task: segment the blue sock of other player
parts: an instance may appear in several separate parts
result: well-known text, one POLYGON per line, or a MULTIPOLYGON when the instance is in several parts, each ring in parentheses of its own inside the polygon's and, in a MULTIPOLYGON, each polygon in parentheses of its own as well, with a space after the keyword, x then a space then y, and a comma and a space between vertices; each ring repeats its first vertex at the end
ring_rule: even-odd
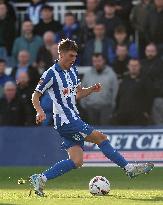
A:
POLYGON ((70 171, 71 170, 76 168, 75 163, 70 159, 66 159, 68 160, 63 160, 57 163, 53 166, 44 172, 43 173, 42 175, 46 177, 47 180, 53 179, 66 173, 70 171))
POLYGON ((106 140, 104 141, 100 144, 98 145, 100 149, 106 157, 116 164, 122 168, 126 168, 125 167, 128 163, 121 154, 114 149, 111 145, 109 141, 110 140, 106 140))

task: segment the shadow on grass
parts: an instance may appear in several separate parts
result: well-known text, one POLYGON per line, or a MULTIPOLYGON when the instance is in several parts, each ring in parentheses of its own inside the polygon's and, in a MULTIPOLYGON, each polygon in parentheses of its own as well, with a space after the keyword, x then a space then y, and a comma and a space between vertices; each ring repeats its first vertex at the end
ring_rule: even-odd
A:
POLYGON ((15 205, 17 204, 5 203, 1 203, 0 201, 0 205, 15 205))
POLYGON ((163 203, 163 197, 159 196, 160 197, 152 197, 148 199, 138 199, 134 198, 133 200, 133 198, 129 198, 130 200, 139 201, 145 201, 143 202, 147 201, 156 202, 162 201, 163 203))
POLYGON ((152 196, 149 198, 131 198, 123 196, 121 196, 109 195, 108 198, 110 196, 116 199, 125 199, 126 201, 126 199, 134 201, 147 202, 158 202, 162 201, 163 203, 163 197, 159 196, 152 196))

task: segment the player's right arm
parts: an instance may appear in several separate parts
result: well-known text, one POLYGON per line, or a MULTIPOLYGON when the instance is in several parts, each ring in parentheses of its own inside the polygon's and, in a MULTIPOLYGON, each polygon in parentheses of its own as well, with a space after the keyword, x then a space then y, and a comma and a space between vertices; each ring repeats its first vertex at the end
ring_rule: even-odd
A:
POLYGON ((35 109, 37 113, 36 118, 36 122, 37 124, 42 122, 42 121, 46 119, 46 116, 40 104, 40 98, 43 93, 52 86, 53 82, 53 72, 50 68, 49 70, 45 71, 42 76, 33 94, 32 95, 32 102, 35 109))

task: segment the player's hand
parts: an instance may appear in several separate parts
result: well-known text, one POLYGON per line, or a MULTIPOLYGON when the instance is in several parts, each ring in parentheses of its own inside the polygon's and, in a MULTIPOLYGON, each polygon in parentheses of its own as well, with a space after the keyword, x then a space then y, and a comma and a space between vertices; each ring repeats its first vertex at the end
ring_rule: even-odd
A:
POLYGON ((100 92, 102 87, 100 83, 96 83, 98 84, 94 84, 92 87, 92 92, 100 92))
POLYGON ((46 115, 42 109, 41 111, 37 112, 36 119, 36 124, 38 124, 45 120, 46 119, 46 115))

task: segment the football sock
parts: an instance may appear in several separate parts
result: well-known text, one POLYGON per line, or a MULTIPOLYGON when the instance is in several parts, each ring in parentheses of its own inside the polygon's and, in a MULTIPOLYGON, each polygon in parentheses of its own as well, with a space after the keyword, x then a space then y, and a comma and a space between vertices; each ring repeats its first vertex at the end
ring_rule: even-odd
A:
POLYGON ((98 145, 100 149, 106 157, 116 164, 122 168, 126 168, 125 167, 128 163, 120 153, 112 147, 109 141, 110 140, 106 140, 104 141, 100 144, 98 145))
POLYGON ((57 163, 53 166, 44 172, 43 173, 43 174, 46 178, 48 180, 53 179, 66 173, 70 171, 71 170, 76 168, 75 163, 70 159, 66 159, 68 160, 63 160, 57 163))

